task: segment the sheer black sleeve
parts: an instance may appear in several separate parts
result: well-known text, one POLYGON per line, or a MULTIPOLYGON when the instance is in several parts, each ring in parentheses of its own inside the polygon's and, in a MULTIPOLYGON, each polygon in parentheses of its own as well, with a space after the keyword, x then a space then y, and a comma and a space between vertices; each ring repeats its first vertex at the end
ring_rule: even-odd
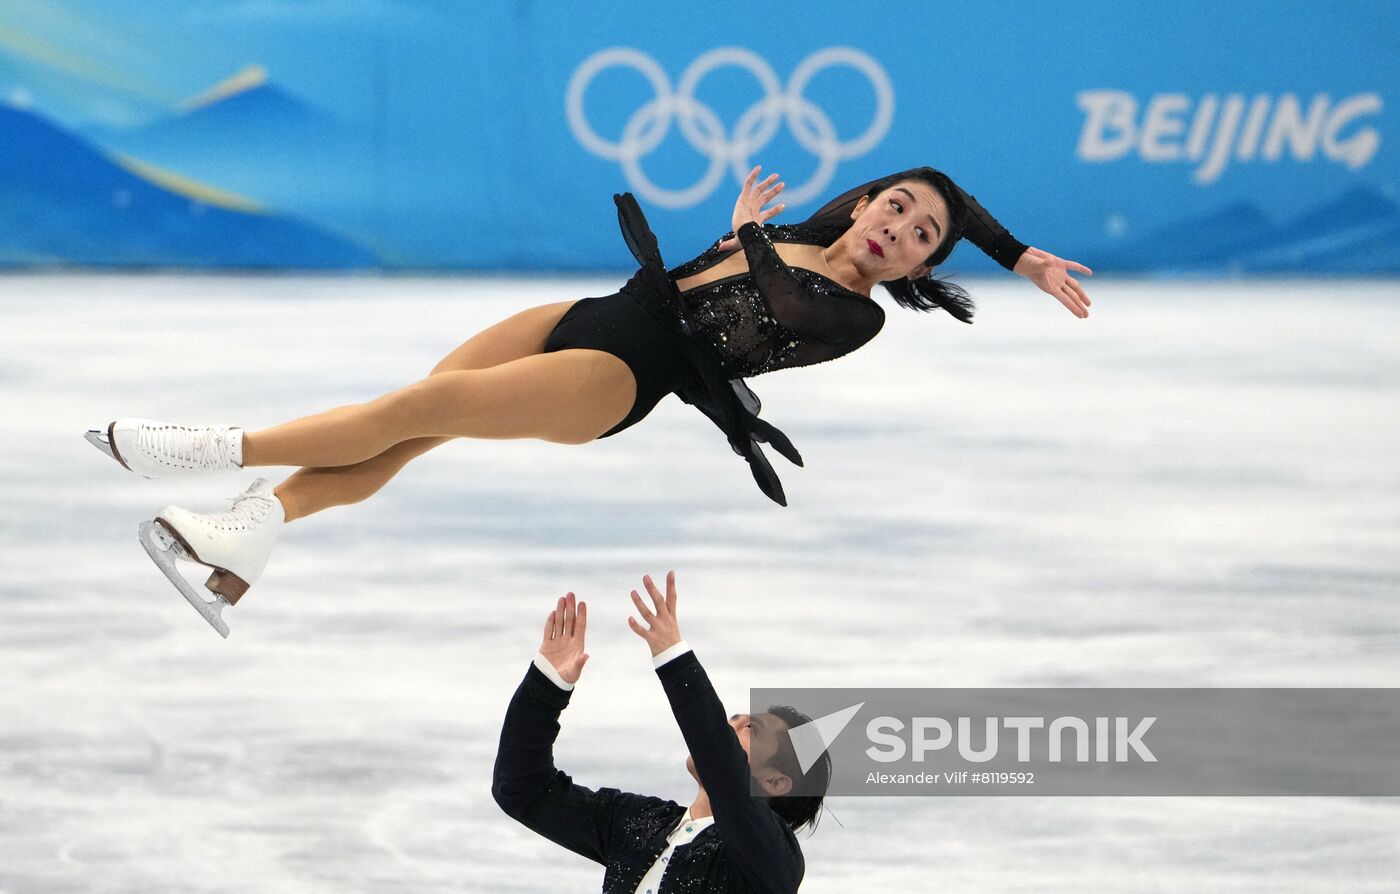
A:
POLYGON ((694 762, 699 780, 708 794, 717 830, 732 862, 755 891, 788 894, 796 892, 804 874, 804 863, 794 834, 762 798, 754 797, 750 791, 751 774, 747 757, 726 717, 724 708, 693 650, 666 662, 657 672, 694 762))
MULTIPOLYGON (((872 301, 867 308, 854 301, 816 300, 809 292, 809 287, 782 260, 765 230, 755 222, 750 221, 740 227, 737 233, 743 248, 754 285, 779 324, 805 338, 850 350, 872 338, 883 325, 883 314, 872 301)), ((828 351, 818 351, 811 359, 804 356, 804 362, 817 362, 837 356, 828 351)))
POLYGON ((542 836, 588 859, 605 864, 627 818, 644 809, 664 801, 604 787, 595 791, 572 783, 570 776, 553 766, 552 748, 560 729, 558 717, 569 701, 572 692, 560 689, 532 665, 512 698, 504 721, 493 776, 492 793, 495 800, 509 816, 542 836))
POLYGON ((1018 240, 1001 224, 970 194, 953 183, 967 210, 963 236, 1008 271, 1014 270, 1015 265, 1028 246, 1018 240))

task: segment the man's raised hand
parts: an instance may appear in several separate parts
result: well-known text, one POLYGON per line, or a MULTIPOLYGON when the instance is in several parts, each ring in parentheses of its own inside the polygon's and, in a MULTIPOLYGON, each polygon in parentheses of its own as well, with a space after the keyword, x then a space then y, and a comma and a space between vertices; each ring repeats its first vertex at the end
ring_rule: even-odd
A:
POLYGON ((644 576, 643 582, 651 599, 652 607, 648 608, 635 589, 630 594, 634 605, 645 622, 645 626, 629 615, 628 621, 630 628, 647 642, 654 657, 681 640, 676 613, 677 595, 674 570, 667 574, 666 593, 664 597, 649 576, 644 576))
POLYGON ((576 683, 589 656, 584 652, 587 617, 586 602, 576 602, 575 594, 569 593, 564 597, 560 597, 555 610, 550 613, 545 623, 543 641, 539 651, 552 665, 564 681, 570 684, 576 683))

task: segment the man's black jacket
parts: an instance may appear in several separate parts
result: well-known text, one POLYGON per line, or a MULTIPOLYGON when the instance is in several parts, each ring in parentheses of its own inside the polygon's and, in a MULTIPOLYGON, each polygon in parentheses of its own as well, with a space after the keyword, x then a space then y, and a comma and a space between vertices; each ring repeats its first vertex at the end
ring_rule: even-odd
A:
MULTIPOLYGON (((604 788, 595 791, 572 783, 570 776, 554 767, 552 748, 560 729, 558 718, 572 696, 532 665, 512 698, 504 723, 493 778, 493 796, 506 813, 537 833, 605 867, 603 894, 631 894, 662 851, 685 809, 675 802, 604 788)), ((794 894, 804 874, 804 862, 794 833, 764 800, 751 796, 748 759, 701 664, 691 650, 671 660, 656 670, 710 800, 715 821, 689 844, 675 849, 657 894, 688 892, 728 892, 748 894, 794 894)))

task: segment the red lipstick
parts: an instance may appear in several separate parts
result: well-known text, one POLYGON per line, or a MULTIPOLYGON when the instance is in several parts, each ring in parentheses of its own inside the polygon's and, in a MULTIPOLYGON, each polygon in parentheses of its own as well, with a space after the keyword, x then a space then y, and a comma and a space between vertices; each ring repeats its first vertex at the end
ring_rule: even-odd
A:
POLYGON ((867 242, 869 248, 872 253, 881 258, 884 258, 884 252, 881 246, 873 240, 868 239, 867 242))

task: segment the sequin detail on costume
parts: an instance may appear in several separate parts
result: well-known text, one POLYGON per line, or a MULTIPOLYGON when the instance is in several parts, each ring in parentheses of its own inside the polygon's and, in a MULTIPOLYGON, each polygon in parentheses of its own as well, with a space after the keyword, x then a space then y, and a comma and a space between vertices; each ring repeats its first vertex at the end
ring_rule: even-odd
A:
POLYGON ((724 359, 725 372, 732 377, 747 377, 790 366, 798 340, 797 334, 781 326, 773 317, 748 275, 716 282, 690 292, 691 311, 688 320, 692 336, 701 340, 724 359))
MULTIPOLYGON (((721 358, 725 374, 731 378, 748 377, 785 368, 809 365, 842 356, 867 341, 883 324, 883 311, 868 297, 854 293, 815 271, 784 265, 772 241, 822 244, 821 235, 808 226, 788 225, 751 228, 747 245, 751 270, 702 285, 684 294, 687 332, 721 358)), ((670 272, 673 281, 701 272, 729 255, 719 250, 720 239, 700 256, 670 272)))

